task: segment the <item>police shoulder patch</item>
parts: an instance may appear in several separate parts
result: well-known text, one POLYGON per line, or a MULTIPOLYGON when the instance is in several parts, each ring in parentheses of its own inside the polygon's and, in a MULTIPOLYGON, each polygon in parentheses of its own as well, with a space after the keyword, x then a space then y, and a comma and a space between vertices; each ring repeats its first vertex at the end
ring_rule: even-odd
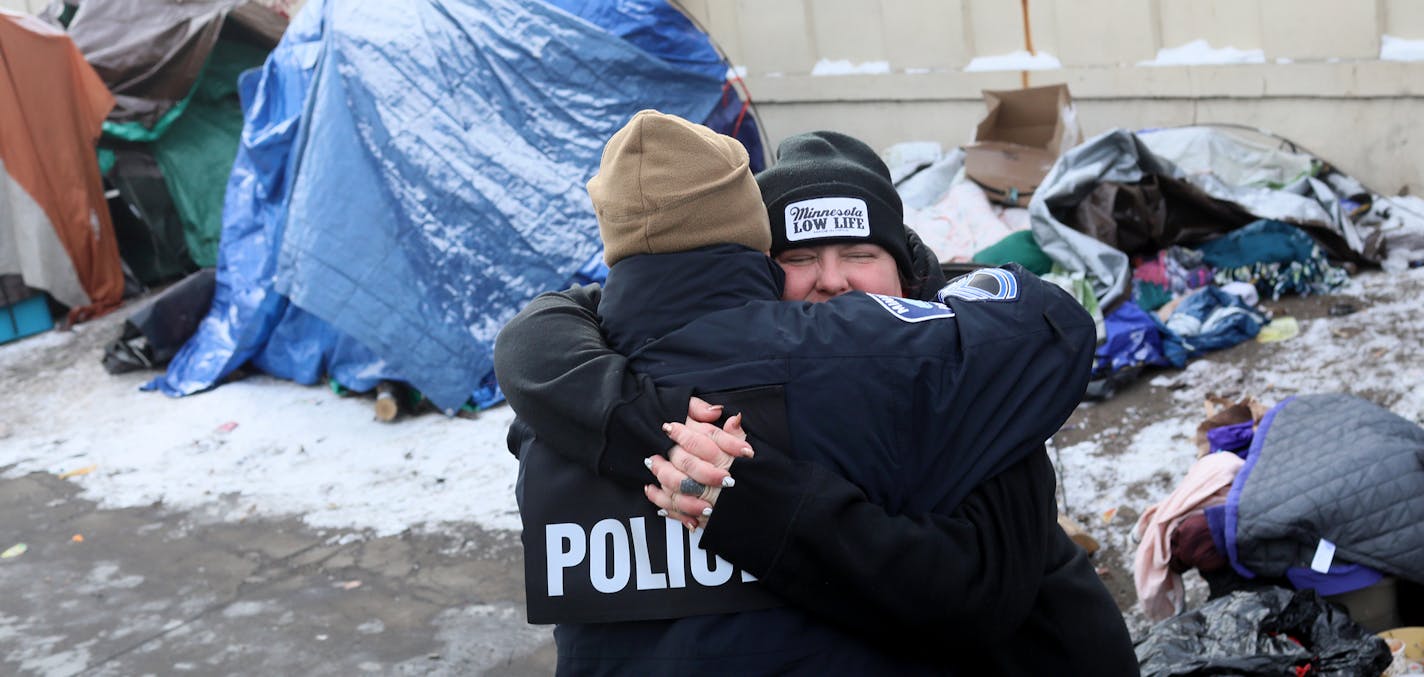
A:
POLYGON ((956 278, 950 282, 938 292, 937 297, 941 302, 948 303, 950 297, 970 301, 1015 301, 1019 294, 1018 279, 1009 271, 997 268, 983 268, 956 278))
POLYGON ((867 296, 876 302, 898 319, 911 323, 920 322, 928 320, 952 318, 956 316, 954 311, 947 306, 941 303, 922 301, 878 294, 867 294, 867 296))

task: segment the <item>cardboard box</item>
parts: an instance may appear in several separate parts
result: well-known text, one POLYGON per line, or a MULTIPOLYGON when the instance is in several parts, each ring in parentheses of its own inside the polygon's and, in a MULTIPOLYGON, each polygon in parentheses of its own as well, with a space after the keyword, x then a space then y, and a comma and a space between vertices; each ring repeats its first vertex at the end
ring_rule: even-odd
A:
POLYGON ((1033 193, 1058 157, 1081 141, 1082 136, 1067 86, 1061 84, 1019 90, 983 91, 988 112, 976 129, 975 143, 966 147, 965 172, 986 190, 991 200, 1014 206, 1026 206, 1033 193))
POLYGON ((994 202, 1017 207, 1025 207, 1033 193, 1056 161, 1057 156, 1044 149, 997 141, 978 142, 966 148, 965 167, 966 175, 980 185, 989 199, 994 202))

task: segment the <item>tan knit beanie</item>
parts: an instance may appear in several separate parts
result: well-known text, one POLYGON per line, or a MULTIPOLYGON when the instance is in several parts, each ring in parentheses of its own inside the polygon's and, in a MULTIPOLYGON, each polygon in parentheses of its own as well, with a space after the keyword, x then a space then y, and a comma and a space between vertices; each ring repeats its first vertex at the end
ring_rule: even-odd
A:
POLYGON ((744 147, 736 140, 675 116, 644 109, 610 138, 603 152, 599 171, 586 185, 596 211, 608 266, 631 255, 680 252, 717 244, 740 244, 765 253, 772 245, 768 217, 744 147))

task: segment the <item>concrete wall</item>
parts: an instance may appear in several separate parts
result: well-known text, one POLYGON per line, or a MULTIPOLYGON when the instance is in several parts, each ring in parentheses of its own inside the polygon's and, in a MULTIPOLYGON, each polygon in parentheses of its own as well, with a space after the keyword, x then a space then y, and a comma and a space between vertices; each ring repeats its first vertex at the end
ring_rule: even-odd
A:
MULTIPOLYGON (((1424 0, 1028 0, 1029 28, 1035 50, 1058 58, 1060 69, 1032 71, 964 72, 974 58, 999 55, 1025 49, 1025 26, 1021 0, 672 0, 705 28, 740 68, 773 144, 800 131, 828 128, 854 134, 879 147, 906 140, 935 140, 951 146, 967 142, 983 111, 980 90, 1066 82, 1079 103, 1079 119, 1087 135, 1115 127, 1139 128, 1205 122, 1231 122, 1261 127, 1293 139, 1383 192, 1424 192, 1424 62, 1380 61, 1382 36, 1424 40, 1424 0), (1261 50, 1264 63, 1208 66, 1149 67, 1137 64, 1154 58, 1162 47, 1176 47, 1200 38, 1217 48, 1261 50), (813 76, 819 62, 874 64, 878 74, 813 76)), ((0 0, 0 8, 38 13, 49 0, 0 0)), ((295 12, 303 0, 260 0, 295 12)))
POLYGON ((673 0, 710 33, 744 75, 773 145, 789 134, 828 127, 857 135, 879 147, 906 140, 935 140, 953 146, 967 141, 983 112, 981 90, 1067 82, 1078 104, 1080 122, 1088 135, 1115 127, 1140 128, 1204 122, 1231 122, 1260 127, 1291 138, 1383 192, 1424 192, 1424 62, 1380 61, 1382 36, 1424 40, 1424 0, 1028 0, 1028 23, 1034 50, 1056 56, 1061 68, 1032 71, 965 72, 972 59, 1025 50, 1025 24, 1020 0, 673 0), (1165 47, 1176 47, 1202 39, 1213 47, 1260 51, 1260 63, 1182 66, 1145 66, 1165 47), (813 75, 817 66, 843 60, 875 74, 813 75))
POLYGON ((8 10, 14 12, 36 14, 43 10, 48 4, 48 0, 0 0, 0 10, 8 10))
MULTIPOLYGON (((25 13, 37 14, 50 4, 50 0, 0 0, 0 10, 7 10, 25 13)), ((305 4, 305 0, 256 0, 270 7, 286 12, 290 15, 294 15, 301 6, 305 4)))

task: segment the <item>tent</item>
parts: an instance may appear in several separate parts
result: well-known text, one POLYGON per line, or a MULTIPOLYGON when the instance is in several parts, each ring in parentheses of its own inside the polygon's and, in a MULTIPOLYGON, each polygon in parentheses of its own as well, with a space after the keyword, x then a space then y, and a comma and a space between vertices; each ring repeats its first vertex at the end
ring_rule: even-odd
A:
POLYGON ((497 332, 531 297, 597 271, 600 255, 596 222, 583 185, 596 169, 603 142, 639 109, 653 108, 696 120, 731 119, 743 137, 752 129, 736 96, 725 96, 725 67, 703 33, 665 2, 518 2, 514 0, 437 0, 347 4, 312 0, 302 9, 260 71, 244 74, 239 82, 245 125, 225 197, 214 304, 198 331, 150 388, 181 396, 211 388, 246 362, 277 376, 310 383, 328 374, 345 387, 366 391, 385 378, 408 382, 447 412, 473 400, 482 406, 500 400, 492 375, 492 344, 497 332))
POLYGON ((0 11, 0 59, 7 67, 0 70, 0 274, 20 274, 26 286, 43 290, 70 309, 70 320, 77 321, 112 310, 120 303, 124 287, 122 267, 94 153, 102 123, 115 101, 67 35, 35 18, 0 11))
POLYGON ((116 206, 121 253, 140 283, 152 285, 176 278, 198 267, 215 266, 225 185, 234 159, 243 119, 236 91, 240 72, 260 66, 285 29, 286 19, 256 3, 243 0, 207 0, 179 3, 155 3, 144 0, 112 0, 82 4, 68 21, 67 31, 118 102, 104 123, 100 164, 110 184, 120 191, 116 206))

